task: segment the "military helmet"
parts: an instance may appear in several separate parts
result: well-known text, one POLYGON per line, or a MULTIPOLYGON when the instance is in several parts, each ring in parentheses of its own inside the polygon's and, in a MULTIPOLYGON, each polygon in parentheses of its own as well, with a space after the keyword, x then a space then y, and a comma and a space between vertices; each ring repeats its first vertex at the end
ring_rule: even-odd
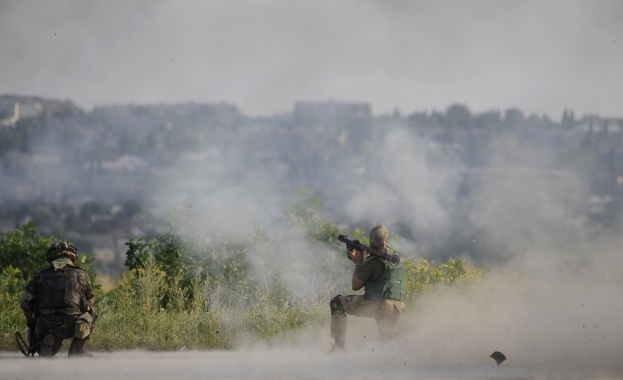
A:
POLYGON ((72 260, 72 263, 76 261, 78 253, 76 246, 72 242, 66 241, 58 241, 54 243, 48 248, 47 253, 47 261, 51 263, 53 261, 61 257, 67 257, 72 260))
POLYGON ((389 236, 389 232, 385 226, 380 225, 371 229, 369 236, 370 242, 371 247, 380 249, 384 248, 388 246, 389 236))

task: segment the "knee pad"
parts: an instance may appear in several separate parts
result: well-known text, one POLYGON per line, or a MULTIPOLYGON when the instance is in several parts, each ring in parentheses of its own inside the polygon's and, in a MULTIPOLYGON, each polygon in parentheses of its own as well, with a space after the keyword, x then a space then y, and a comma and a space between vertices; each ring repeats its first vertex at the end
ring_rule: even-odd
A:
POLYGON ((338 295, 331 299, 330 304, 331 313, 332 315, 338 313, 344 313, 345 315, 345 311, 344 306, 340 298, 341 296, 342 295, 338 295))

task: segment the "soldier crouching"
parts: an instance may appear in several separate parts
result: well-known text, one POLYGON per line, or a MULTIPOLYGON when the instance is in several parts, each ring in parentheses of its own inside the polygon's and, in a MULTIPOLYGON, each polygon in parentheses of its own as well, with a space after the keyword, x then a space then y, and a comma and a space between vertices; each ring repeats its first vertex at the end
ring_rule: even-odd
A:
POLYGON ((35 348, 40 357, 46 356, 50 357, 56 355, 61 348, 64 339, 72 338, 67 356, 93 356, 84 350, 84 346, 92 334, 97 316, 92 306, 94 297, 88 273, 83 269, 74 265, 78 254, 77 249, 73 243, 66 241, 60 241, 51 245, 47 252, 47 260, 49 265, 37 272, 28 284, 20 302, 24 314, 31 334, 35 334, 35 348))
MULTIPOLYGON (((388 261, 373 255, 366 256, 365 252, 354 248, 347 248, 347 257, 356 264, 352 277, 352 290, 365 289, 364 295, 337 295, 330 301, 331 319, 330 332, 335 341, 332 352, 345 349, 347 322, 347 315, 372 318, 376 320, 381 341, 387 341, 399 336, 401 322, 405 308, 406 288, 406 279, 404 264, 391 265, 388 261)), ((370 246, 387 254, 394 253, 388 244, 389 233, 386 227, 381 225, 373 228, 370 232, 370 246)))

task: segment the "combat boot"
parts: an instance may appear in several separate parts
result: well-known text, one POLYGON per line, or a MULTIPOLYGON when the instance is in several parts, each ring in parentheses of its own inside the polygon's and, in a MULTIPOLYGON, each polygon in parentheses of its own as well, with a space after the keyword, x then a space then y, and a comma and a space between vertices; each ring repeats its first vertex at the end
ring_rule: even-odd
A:
POLYGON ((89 353, 84 350, 84 345, 88 339, 73 338, 72 342, 69 348, 68 355, 70 357, 92 357, 93 355, 89 353))

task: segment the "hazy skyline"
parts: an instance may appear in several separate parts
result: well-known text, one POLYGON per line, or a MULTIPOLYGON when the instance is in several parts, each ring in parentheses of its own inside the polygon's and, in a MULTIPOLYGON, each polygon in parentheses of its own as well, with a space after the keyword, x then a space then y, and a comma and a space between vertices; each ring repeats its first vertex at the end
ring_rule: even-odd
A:
POLYGON ((465 104, 473 113, 517 107, 527 114, 545 114, 558 120, 566 108, 574 110, 577 117, 593 113, 608 117, 622 117, 623 79, 619 68, 623 66, 623 25, 620 21, 623 3, 616 1, 350 1, 184 1, 90 1, 65 1, 47 2, 10 0, 0 3, 0 93, 69 99, 89 110, 92 106, 123 103, 224 102, 237 105, 245 115, 268 115, 291 111, 295 101, 347 101, 370 102, 374 115, 399 109, 404 115, 417 111, 444 110, 453 103, 465 104))

